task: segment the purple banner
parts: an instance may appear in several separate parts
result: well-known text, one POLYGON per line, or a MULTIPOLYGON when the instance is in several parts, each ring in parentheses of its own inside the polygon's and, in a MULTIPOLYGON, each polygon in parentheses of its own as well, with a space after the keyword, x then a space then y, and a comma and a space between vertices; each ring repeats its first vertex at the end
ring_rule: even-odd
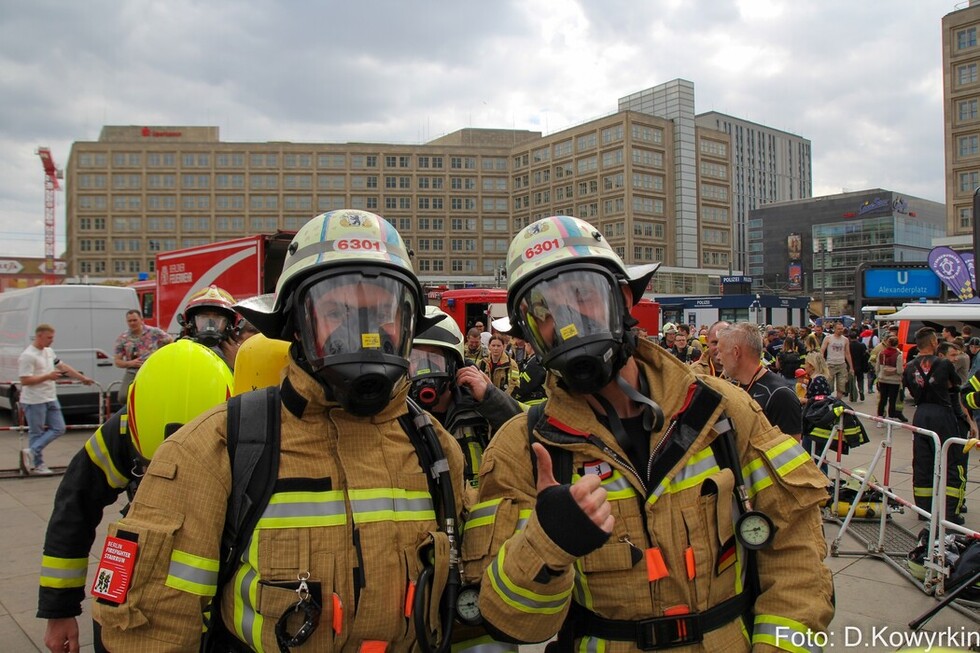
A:
POLYGON ((943 246, 933 248, 929 254, 928 260, 929 266, 954 294, 963 302, 974 297, 973 277, 970 270, 960 254, 948 247, 943 246))
POLYGON ((966 265, 971 278, 974 290, 976 291, 977 287, 976 281, 975 262, 975 257, 973 252, 963 252, 960 256, 966 265))

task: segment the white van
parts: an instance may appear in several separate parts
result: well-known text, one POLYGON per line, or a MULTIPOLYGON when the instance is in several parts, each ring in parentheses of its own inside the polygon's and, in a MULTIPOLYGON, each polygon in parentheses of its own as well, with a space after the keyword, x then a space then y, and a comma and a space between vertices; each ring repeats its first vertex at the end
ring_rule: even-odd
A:
POLYGON ((0 291, 0 407, 15 411, 19 388, 18 357, 33 340, 36 325, 47 322, 57 330, 52 347, 60 359, 80 372, 94 379, 98 385, 86 386, 74 382, 58 385, 58 398, 65 415, 98 415, 101 390, 109 390, 112 383, 122 378, 122 370, 114 366, 113 349, 116 338, 126 329, 125 315, 128 310, 139 308, 136 292, 131 288, 89 285, 44 285, 21 290, 0 291))

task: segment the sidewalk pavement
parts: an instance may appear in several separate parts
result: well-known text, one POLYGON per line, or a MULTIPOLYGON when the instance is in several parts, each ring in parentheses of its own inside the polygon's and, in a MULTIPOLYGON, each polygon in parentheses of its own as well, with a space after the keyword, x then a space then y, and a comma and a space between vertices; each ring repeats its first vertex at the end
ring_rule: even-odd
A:
MULTIPOLYGON (((11 653, 32 653, 46 650, 43 645, 44 622, 35 618, 38 578, 43 540, 54 497, 61 476, 14 478, 0 479, 0 522, 6 526, 0 531, 0 595, 0 650, 11 653)), ((877 651, 892 651, 910 647, 907 624, 937 602, 885 562, 868 555, 845 556, 827 558, 826 563, 835 576, 837 614, 829 629, 825 649, 877 651)), ((922 628, 923 636, 945 637, 945 645, 953 647, 980 644, 980 623, 947 606, 922 628)), ((890 485, 899 495, 911 500, 911 433, 901 432, 895 438, 898 444, 893 449, 890 485)), ((44 452, 50 466, 65 466, 92 432, 75 429, 50 445, 44 452)), ((980 453, 973 451, 970 457, 967 498, 970 511, 966 516, 966 527, 980 531, 980 453)), ((868 465, 885 432, 871 424, 868 429, 872 442, 855 450, 844 458, 844 465, 852 469, 868 465)), ((22 442, 15 431, 0 432, 0 470, 16 469, 22 442)), ((91 553, 89 580, 100 552, 106 525, 118 518, 125 501, 108 508, 91 553)), ((83 653, 93 652, 89 599, 79 620, 83 653)), ((917 534, 923 524, 910 512, 893 515, 894 522, 917 534)), ((840 546, 842 552, 864 551, 864 542, 845 533, 840 546)), ((852 406, 858 412, 876 415, 877 393, 852 406)), ((825 523, 828 544, 838 536, 839 524, 825 523)), ((884 481, 882 464, 873 472, 880 483, 884 481)), ((905 415, 911 418, 914 408, 906 405, 905 415)), ((542 650, 543 646, 530 646, 528 651, 542 650)), ((923 647, 931 641, 923 639, 919 645, 923 647)))

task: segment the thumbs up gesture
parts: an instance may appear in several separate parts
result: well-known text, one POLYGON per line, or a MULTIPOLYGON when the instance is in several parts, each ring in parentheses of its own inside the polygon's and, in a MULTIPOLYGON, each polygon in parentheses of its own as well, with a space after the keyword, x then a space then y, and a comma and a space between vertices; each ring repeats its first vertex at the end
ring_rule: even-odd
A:
POLYGON ((601 480, 596 474, 587 474, 571 485, 560 486, 554 477, 551 457, 547 449, 539 443, 533 443, 532 447, 537 460, 537 483, 538 499, 536 507, 538 518, 549 537, 564 550, 573 555, 582 556, 601 546, 612 532, 615 522, 605 488, 601 488, 601 480))

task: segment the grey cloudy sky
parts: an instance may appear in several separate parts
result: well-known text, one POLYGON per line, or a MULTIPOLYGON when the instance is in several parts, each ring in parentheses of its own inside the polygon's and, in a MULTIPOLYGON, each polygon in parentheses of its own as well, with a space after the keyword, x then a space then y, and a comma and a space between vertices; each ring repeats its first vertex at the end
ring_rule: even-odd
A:
MULTIPOLYGON (((954 0, 587 0, 429 1, 117 0, 0 0, 0 255, 43 256, 43 175, 35 147, 49 145, 59 165, 66 165, 73 141, 96 140, 103 125, 218 125, 223 141, 375 142, 420 143, 463 127, 519 128, 551 133, 615 111, 619 97, 680 77, 695 82, 697 112, 715 110, 797 134, 812 140, 814 195, 877 187, 944 202, 941 18, 956 7, 954 0)), ((58 196, 58 254, 64 247, 64 194, 58 196)))

